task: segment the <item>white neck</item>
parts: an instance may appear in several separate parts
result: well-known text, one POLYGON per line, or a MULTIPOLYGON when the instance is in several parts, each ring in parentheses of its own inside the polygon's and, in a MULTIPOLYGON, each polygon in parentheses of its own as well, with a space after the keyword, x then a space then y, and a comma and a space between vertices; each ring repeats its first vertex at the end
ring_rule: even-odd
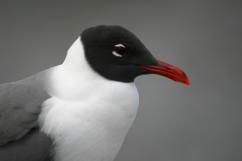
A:
POLYGON ((63 99, 69 99, 73 100, 74 99, 76 100, 85 99, 88 95, 87 91, 100 89, 99 85, 102 84, 106 84, 109 82, 115 82, 106 79, 93 70, 86 60, 84 48, 82 43, 80 37, 79 37, 68 50, 67 55, 63 63, 63 64, 60 65, 53 68, 52 69, 49 74, 49 79, 47 89, 50 95, 53 96, 59 97, 63 99))
POLYGON ((87 61, 86 61, 84 48, 80 38, 79 36, 72 45, 67 52, 67 55, 62 65, 66 70, 75 72, 88 71, 92 70, 87 61))
POLYGON ((44 102, 42 105, 42 111, 39 119, 42 131, 53 138, 54 142, 54 156, 55 161, 113 161, 119 150, 132 123, 135 118, 139 102, 139 98, 137 90, 134 83, 127 83, 109 80, 94 72, 86 61, 82 44, 79 37, 68 51, 67 57, 62 65, 52 68, 49 73, 48 92, 52 97, 44 102))

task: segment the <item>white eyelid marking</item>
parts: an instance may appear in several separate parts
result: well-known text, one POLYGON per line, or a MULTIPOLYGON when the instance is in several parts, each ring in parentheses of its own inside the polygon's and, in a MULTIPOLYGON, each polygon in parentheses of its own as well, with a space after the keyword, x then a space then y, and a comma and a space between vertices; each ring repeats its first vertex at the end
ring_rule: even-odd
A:
MULTIPOLYGON (((122 57, 124 56, 120 54, 115 51, 112 51, 112 54, 117 57, 122 57)), ((122 44, 117 44, 113 46, 117 47, 120 47, 127 48, 122 44)))
POLYGON ((122 55, 121 55, 115 51, 112 51, 112 54, 117 57, 122 57, 122 55))
POLYGON ((115 47, 121 47, 125 48, 126 47, 122 44, 116 44, 115 47))

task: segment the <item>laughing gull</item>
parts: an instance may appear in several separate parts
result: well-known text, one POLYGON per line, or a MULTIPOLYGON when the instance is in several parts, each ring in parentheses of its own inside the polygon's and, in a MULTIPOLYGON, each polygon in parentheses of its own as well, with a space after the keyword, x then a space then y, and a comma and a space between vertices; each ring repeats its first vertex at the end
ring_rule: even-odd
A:
POLYGON ((177 67, 155 59, 149 51, 135 35, 123 27, 117 26, 105 26, 103 25, 89 28, 83 31, 67 52, 67 56, 62 64, 46 70, 19 81, 2 84, 0 86, 0 161, 107 161, 113 161, 119 151, 127 133, 129 130, 135 118, 139 102, 139 96, 133 80, 138 76, 151 73, 158 74, 179 82, 189 85, 189 80, 185 73, 177 67))

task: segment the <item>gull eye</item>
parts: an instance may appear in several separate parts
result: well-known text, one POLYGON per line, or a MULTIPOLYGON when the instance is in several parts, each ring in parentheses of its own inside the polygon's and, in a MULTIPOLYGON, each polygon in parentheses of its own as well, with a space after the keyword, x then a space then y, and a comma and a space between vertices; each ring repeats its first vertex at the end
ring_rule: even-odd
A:
POLYGON ((114 50, 113 48, 112 54, 117 57, 122 57, 126 55, 127 54, 127 50, 125 46, 122 44, 118 44, 114 45, 114 50))

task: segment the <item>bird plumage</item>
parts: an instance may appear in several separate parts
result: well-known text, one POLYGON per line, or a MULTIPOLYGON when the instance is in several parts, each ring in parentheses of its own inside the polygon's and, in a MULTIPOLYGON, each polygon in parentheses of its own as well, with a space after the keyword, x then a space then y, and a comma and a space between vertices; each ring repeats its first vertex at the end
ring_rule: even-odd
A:
POLYGON ((131 125, 135 118, 139 100, 138 97, 138 93, 134 83, 127 83, 108 80, 99 75, 93 71, 87 62, 83 63, 83 59, 76 59, 76 53, 84 58, 84 53, 83 46, 79 38, 78 38, 70 49, 67 55, 67 59, 63 64, 52 69, 49 74, 48 89, 51 94, 51 98, 45 101, 42 106, 42 111, 39 118, 41 130, 53 139, 54 145, 55 161, 99 161, 101 157, 104 161, 112 161, 118 152, 131 125), (71 61, 77 61, 74 63, 71 61))
POLYGON ((15 82, 7 83, 0 85, 0 151, 0 161, 51 161, 51 154, 52 144, 50 138, 45 134, 41 132, 38 126, 38 117, 41 111, 41 106, 42 102, 50 97, 44 88, 45 72, 40 72, 40 73, 19 81, 15 82))
POLYGON ((134 81, 135 77, 145 74, 153 73, 165 76, 173 80, 181 82, 189 85, 190 83, 188 78, 182 70, 174 66, 155 59, 148 50, 136 36, 126 29, 119 26, 98 26, 84 30, 67 52, 66 58, 62 64, 51 68, 22 80, 15 82, 7 83, 0 85, 0 161, 7 161, 109 161, 113 161, 119 151, 126 136, 136 116, 139 102, 139 96, 134 81))

